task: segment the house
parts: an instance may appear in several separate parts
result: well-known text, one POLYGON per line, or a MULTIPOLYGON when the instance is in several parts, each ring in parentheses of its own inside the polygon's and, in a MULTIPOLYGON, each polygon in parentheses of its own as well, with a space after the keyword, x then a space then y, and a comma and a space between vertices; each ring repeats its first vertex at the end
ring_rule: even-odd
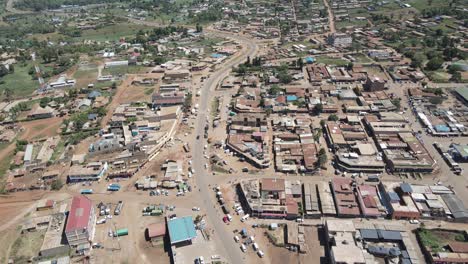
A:
POLYGON ((75 247, 79 245, 85 244, 89 244, 93 235, 96 221, 96 217, 93 205, 91 200, 85 196, 81 195, 73 197, 65 229, 65 235, 67 239, 69 245, 75 247))
POLYGON ((350 47, 352 43, 353 40, 351 36, 343 33, 332 33, 334 34, 330 34, 327 38, 327 42, 328 44, 333 46, 334 47, 350 47))
POLYGON ((180 105, 184 103, 185 101, 185 94, 182 92, 173 92, 169 93, 157 93, 153 94, 152 98, 153 104, 155 107, 166 106, 180 105))
POLYGON ((30 119, 39 119, 50 118, 54 116, 54 109, 50 108, 52 107, 47 106, 44 108, 43 108, 39 106, 32 110, 31 110, 27 117, 30 119))
POLYGON ((365 90, 371 92, 382 91, 386 89, 386 81, 376 76, 367 76, 366 82, 365 82, 363 86, 365 90))

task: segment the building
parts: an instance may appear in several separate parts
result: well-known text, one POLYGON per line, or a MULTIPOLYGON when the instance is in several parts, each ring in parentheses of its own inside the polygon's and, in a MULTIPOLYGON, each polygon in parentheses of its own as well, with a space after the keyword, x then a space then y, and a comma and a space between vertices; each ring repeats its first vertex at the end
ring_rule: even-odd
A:
POLYGON ((62 239, 65 223, 65 213, 59 213, 51 215, 49 225, 45 234, 42 245, 38 254, 42 257, 49 257, 53 256, 64 255, 69 252, 69 245, 62 243, 62 239))
POLYGON ((180 105, 184 103, 185 101, 185 94, 182 92, 173 92, 169 93, 157 93, 153 94, 152 98, 153 104, 156 107, 167 106, 180 105))
POLYGON ((294 198, 295 188, 288 188, 288 193, 286 190, 286 186, 291 186, 296 185, 282 179, 265 178, 260 180, 244 180, 239 183, 240 195, 239 197, 244 209, 244 212, 256 217, 262 218, 281 219, 294 219, 299 217, 299 208, 296 199, 300 200, 300 193, 298 198, 294 198))
POLYGON ((455 94, 460 101, 464 103, 464 104, 468 106, 468 87, 462 87, 455 89, 455 94))
POLYGON ((371 217, 375 218, 382 217, 387 217, 387 212, 386 208, 382 205, 378 191, 378 187, 371 185, 367 185, 363 184, 356 187, 356 191, 358 200, 361 210, 363 217, 371 217))
POLYGON ((31 110, 27 117, 30 119, 41 119, 50 118, 54 116, 54 109, 50 108, 52 107, 47 106, 43 108, 39 106, 32 110, 31 110))
POLYGON ((359 205, 356 198, 355 193, 356 183, 352 180, 348 178, 335 178, 331 180, 331 187, 335 203, 337 214, 340 217, 357 217, 361 215, 360 212, 359 205))
POLYGON ((153 223, 148 226, 146 232, 147 230, 147 237, 151 242, 156 243, 163 242, 164 238, 166 234, 166 224, 164 223, 153 223))
POLYGON ((333 46, 334 47, 343 48, 350 47, 353 41, 352 36, 342 33, 332 33, 334 34, 330 34, 327 38, 327 42, 328 44, 333 46))
POLYGON ((449 152, 452 156, 455 161, 460 162, 468 162, 468 145, 464 145, 452 143, 450 146, 449 152))
POLYGON ((81 195, 73 197, 65 229, 65 235, 67 239, 69 245, 74 247, 85 244, 89 244, 92 240, 95 230, 96 217, 94 208, 91 200, 85 196, 81 195))
POLYGON ((196 238, 197 234, 195 229, 195 225, 191 216, 184 217, 180 217, 171 219, 167 221, 169 235, 171 246, 179 247, 182 246, 189 245, 192 243, 192 239, 196 238))
POLYGON ((367 223, 355 223, 351 220, 333 219, 326 221, 325 226, 326 240, 327 238, 326 248, 329 253, 330 259, 329 263, 336 264, 353 264, 376 263, 399 263, 404 264, 421 263, 418 254, 417 249, 418 245, 415 245, 407 233, 397 226, 386 225, 367 223))
POLYGON ((303 186, 304 197, 303 195, 304 202, 303 200, 304 216, 307 218, 320 218, 321 216, 320 205, 319 201, 317 185, 316 184, 308 183, 304 183, 303 186))
POLYGON ((382 199, 382 203, 387 207, 388 212, 392 219, 419 219, 421 215, 418 209, 411 196, 412 190, 411 186, 407 183, 401 183, 395 182, 391 183, 387 183, 379 182, 379 190, 381 194, 382 199))
POLYGON ((385 80, 382 79, 376 76, 367 76, 366 81, 363 86, 366 91, 371 92, 382 91, 386 89, 387 89, 385 80))
POLYGON ((91 181, 96 181, 100 179, 105 173, 107 171, 108 167, 107 163, 103 164, 99 163, 99 167, 86 166, 74 165, 70 167, 67 180, 69 182, 91 181))
POLYGON ((327 240, 326 247, 329 253, 330 261, 331 264, 365 264, 366 262, 363 252, 359 247, 355 239, 357 232, 352 221, 350 220, 327 220, 325 226, 326 238, 327 240))

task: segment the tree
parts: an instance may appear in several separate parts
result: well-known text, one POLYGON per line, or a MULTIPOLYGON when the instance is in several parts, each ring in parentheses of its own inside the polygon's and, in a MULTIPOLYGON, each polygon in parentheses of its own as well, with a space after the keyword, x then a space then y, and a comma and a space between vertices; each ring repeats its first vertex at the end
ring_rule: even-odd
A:
POLYGON ((318 114, 322 113, 323 109, 323 105, 320 103, 318 104, 316 104, 314 108, 314 112, 318 115, 318 114))
POLYGON ((13 90, 12 92, 11 88, 6 88, 4 91, 5 98, 7 102, 10 102, 13 94, 13 90))
POLYGON ((318 167, 322 167, 326 164, 327 160, 326 150, 323 148, 322 147, 319 151, 318 155, 318 159, 316 165, 318 167))
POLYGON ((456 71, 457 72, 453 73, 450 79, 452 81, 457 83, 461 83, 462 81, 462 76, 460 72, 456 71))
POLYGON ((443 102, 443 98, 441 97, 433 97, 429 99, 429 102, 432 104, 437 105, 442 103, 443 102))
POLYGON ((268 92, 269 92, 270 95, 276 95, 281 94, 279 93, 283 90, 277 85, 275 84, 271 86, 268 92))
POLYGON ((57 179, 53 181, 51 185, 51 189, 54 190, 58 191, 59 190, 63 187, 63 181, 62 183, 61 179, 57 179))
POLYGON ((112 89, 116 89, 117 87, 117 83, 115 82, 113 82, 111 86, 112 89))
POLYGON ((297 64, 298 68, 302 69, 304 65, 304 62, 302 58, 298 58, 297 63, 296 61, 296 66, 297 64))
POLYGON ((8 70, 9 68, 9 73, 14 73, 15 69, 13 64, 10 64, 8 70))
POLYGON ((434 94, 438 96, 444 95, 443 94, 443 90, 441 88, 437 88, 434 90, 434 94))
POLYGON ((281 83, 286 84, 290 83, 292 80, 292 76, 291 76, 286 72, 282 71, 278 73, 278 79, 279 79, 281 83))
POLYGON ((391 100, 392 104, 398 109, 402 108, 401 107, 401 102, 399 98, 397 99, 391 100))
POLYGON ((441 67, 443 63, 443 59, 439 57, 435 57, 431 59, 430 59, 428 63, 426 65, 426 69, 429 70, 433 71, 437 70, 441 67))
POLYGON ((197 33, 201 33, 203 31, 203 27, 198 23, 196 25, 196 31, 197 33))
POLYGON ((332 114, 328 117, 328 121, 338 121, 339 119, 339 118, 336 114, 332 114))

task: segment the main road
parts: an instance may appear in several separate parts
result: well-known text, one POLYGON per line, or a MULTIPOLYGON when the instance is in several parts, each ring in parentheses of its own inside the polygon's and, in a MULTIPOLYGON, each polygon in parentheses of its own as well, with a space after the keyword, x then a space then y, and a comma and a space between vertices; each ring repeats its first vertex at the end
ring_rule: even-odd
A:
POLYGON ((219 69, 212 73, 206 81, 201 89, 201 93, 199 105, 199 112, 195 124, 195 132, 193 136, 199 138, 194 140, 195 144, 192 148, 193 166, 195 170, 195 178, 200 192, 201 200, 206 210, 206 214, 215 232, 215 239, 219 242, 218 246, 224 250, 223 255, 230 263, 246 263, 238 244, 234 243, 232 234, 225 228, 224 224, 221 220, 222 216, 218 214, 215 208, 216 204, 213 199, 214 193, 209 187, 211 174, 204 166, 206 161, 204 157, 204 146, 207 142, 204 138, 204 128, 208 118, 209 119, 208 107, 213 99, 212 93, 223 78, 227 76, 233 67, 245 61, 248 56, 253 57, 256 53, 258 48, 255 42, 243 36, 210 30, 210 34, 215 34, 218 36, 230 38, 241 43, 243 48, 238 54, 225 63, 221 65, 219 69))
MULTIPOLYGON (((195 171, 195 178, 197 186, 199 190, 200 200, 206 212, 206 216, 214 231, 214 239, 217 244, 218 250, 221 250, 220 254, 230 263, 246 263, 245 257, 236 243, 234 243, 233 236, 225 227, 222 221, 222 215, 218 215, 216 208, 217 204, 213 198, 214 193, 208 185, 216 181, 210 182, 210 178, 211 173, 203 166, 206 162, 204 155, 204 145, 208 143, 204 136, 204 127, 209 117, 209 103, 214 99, 212 93, 216 87, 230 72, 232 68, 246 61, 247 57, 254 57, 258 50, 258 46, 253 40, 245 36, 206 28, 204 30, 207 34, 231 39, 240 43, 242 48, 239 52, 222 64, 210 76, 204 83, 201 89, 198 114, 195 123, 195 132, 191 141, 196 143, 192 147, 192 166, 195 171)), ((160 23, 154 22, 127 18, 131 23, 157 27, 161 27, 160 23)))

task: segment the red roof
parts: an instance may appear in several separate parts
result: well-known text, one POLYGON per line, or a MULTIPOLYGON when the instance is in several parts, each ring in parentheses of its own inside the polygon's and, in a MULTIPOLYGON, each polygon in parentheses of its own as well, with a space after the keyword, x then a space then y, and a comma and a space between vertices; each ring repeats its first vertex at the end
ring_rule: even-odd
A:
POLYGON ((65 231, 66 232, 82 229, 86 229, 88 225, 89 219, 91 214, 92 204, 91 200, 86 197, 82 195, 73 197, 73 198, 66 226, 65 231))
POLYGON ((151 238, 163 236, 166 234, 166 227, 165 223, 155 223, 148 226, 148 234, 149 238, 151 238))

